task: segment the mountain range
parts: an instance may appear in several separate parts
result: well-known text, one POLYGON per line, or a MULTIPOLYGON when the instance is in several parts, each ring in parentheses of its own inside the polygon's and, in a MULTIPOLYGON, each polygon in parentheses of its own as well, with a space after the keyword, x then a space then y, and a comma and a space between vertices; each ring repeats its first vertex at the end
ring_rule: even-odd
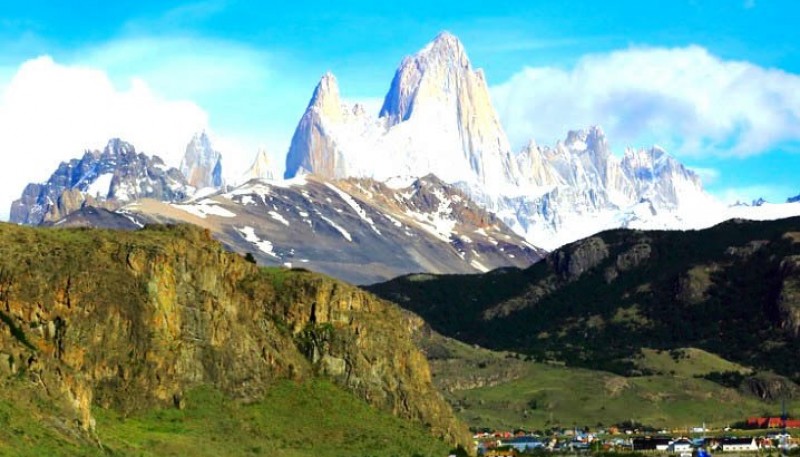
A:
POLYGON ((460 40, 445 32, 416 54, 401 61, 378 114, 344 103, 334 74, 323 75, 292 137, 282 177, 263 149, 240 179, 224 180, 222 154, 204 131, 190 139, 178 169, 118 138, 103 148, 61 164, 46 183, 29 184, 12 207, 11 222, 52 229, 0 225, 0 454, 32 444, 57 443, 49 455, 260 454, 262 445, 294 455, 430 453, 471 442, 464 426, 576 425, 578 420, 627 420, 636 412, 664 427, 699 418, 686 404, 701 404, 715 422, 723 423, 800 395, 800 272, 800 222, 797 196, 784 204, 720 205, 704 191, 699 176, 659 147, 631 148, 616 156, 600 126, 570 131, 554 146, 532 142, 514 152, 492 105, 484 72, 473 67, 460 40))
POLYGON ((377 282, 404 274, 420 271, 470 273, 485 271, 504 266, 526 266, 541 259, 544 252, 532 246, 493 215, 473 203, 460 191, 433 176, 395 183, 394 187, 369 179, 325 180, 309 175, 286 181, 264 181, 256 179, 237 187, 181 203, 172 203, 151 199, 144 199, 125 206, 113 214, 88 208, 74 213, 57 223, 59 227, 88 226, 133 229, 152 223, 188 223, 206 228, 233 251, 252 255, 262 265, 304 267, 358 284, 377 282))
POLYGON ((134 228, 150 221, 202 223, 237 252, 251 251, 264 264, 305 263, 309 267, 359 284, 416 271, 439 273, 466 273, 536 261, 541 253, 605 230, 622 227, 640 229, 700 229, 732 218, 773 219, 800 214, 800 203, 724 206, 705 192, 699 177, 658 146, 643 149, 627 148, 620 157, 614 154, 601 127, 569 131, 564 140, 548 147, 532 141, 516 153, 511 147, 491 101, 485 74, 472 66, 462 42, 445 31, 417 53, 401 60, 378 115, 368 113, 362 105, 343 104, 336 77, 328 72, 321 78, 295 131, 285 160, 284 182, 264 151, 259 151, 250 169, 231 185, 223 179, 222 154, 214 148, 206 132, 197 133, 188 144, 179 170, 167 168, 159 158, 139 155, 134 164, 125 153, 134 147, 120 140, 112 140, 103 152, 87 152, 82 159, 62 164, 46 184, 30 184, 12 207, 11 222, 33 224, 101 225, 134 228), (480 239, 487 228, 495 231, 480 248, 472 249, 465 240, 480 239), (89 209, 64 220, 72 212, 90 206, 114 211, 126 219, 89 209), (267 200, 266 189, 279 195, 286 208, 267 200), (303 185, 318 189, 320 198, 308 200, 303 185), (458 197, 452 201, 432 192, 414 193, 433 186, 441 195, 458 197), (514 250, 494 243, 501 239, 513 244, 514 250), (413 237, 420 242, 404 243, 403 237, 413 237), (364 262, 375 267, 369 270, 357 267, 364 262), (297 211, 297 224, 283 223, 292 219, 297 211), (218 213, 208 214, 209 208, 223 208, 218 213), (321 246, 312 249, 312 239, 321 246))
POLYGON ((768 209, 732 210, 716 201, 703 190, 699 177, 657 146, 646 149, 626 149, 621 159, 613 155, 603 132, 597 127, 567 132, 566 139, 552 147, 538 145, 532 141, 520 151, 513 152, 492 103, 483 71, 473 69, 461 41, 444 31, 415 55, 403 59, 396 72, 377 117, 366 112, 361 105, 343 105, 336 77, 329 73, 322 77, 296 129, 287 155, 285 178, 301 173, 311 173, 331 179, 365 177, 383 181, 399 177, 432 174, 463 189, 475 202, 499 216, 509 227, 535 245, 549 250, 609 228, 670 229, 705 228, 735 216, 759 219, 800 215, 800 205, 779 206, 768 209))

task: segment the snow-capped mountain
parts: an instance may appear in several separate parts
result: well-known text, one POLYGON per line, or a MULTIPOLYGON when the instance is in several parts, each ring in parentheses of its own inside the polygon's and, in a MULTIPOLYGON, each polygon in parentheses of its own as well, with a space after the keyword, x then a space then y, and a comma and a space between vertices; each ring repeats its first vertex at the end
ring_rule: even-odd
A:
POLYGON ((180 165, 180 170, 186 178, 189 184, 197 189, 210 188, 221 188, 224 184, 222 176, 222 158, 221 153, 215 150, 212 145, 207 133, 204 131, 194 135, 188 144, 183 158, 180 165))
POLYGON ((405 182, 395 180, 384 183, 365 178, 334 181, 306 175, 285 181, 252 180, 231 190, 180 203, 145 200, 132 203, 117 211, 125 218, 99 211, 83 211, 72 215, 61 225, 109 225, 125 229, 149 222, 185 222, 205 227, 218 239, 234 251, 253 254, 260 264, 304 267, 359 284, 371 283, 414 272, 449 273, 475 273, 508 266, 525 267, 540 259, 543 253, 516 234, 495 216, 475 204, 462 192, 433 176, 429 176, 405 182))
POLYGON ((87 151, 81 159, 73 159, 68 162, 62 162, 46 183, 32 183, 27 185, 20 198, 11 205, 10 222, 35 225, 47 222, 53 222, 84 206, 94 206, 111 209, 141 198, 153 198, 170 201, 181 201, 194 190, 187 183, 180 171, 169 167, 158 157, 137 153, 133 145, 116 138, 109 141, 103 151, 87 151))
POLYGON ((473 69, 461 42, 450 33, 442 33, 415 55, 404 59, 397 70, 378 116, 373 117, 358 106, 343 105, 335 77, 327 73, 320 81, 296 130, 287 157, 286 178, 303 171, 330 178, 363 177, 386 180, 396 176, 421 176, 432 174, 465 190, 475 201, 496 213, 508 224, 534 244, 551 249, 604 229, 623 226, 649 228, 685 228, 705 224, 707 218, 695 221, 694 208, 707 206, 713 200, 703 190, 698 177, 660 148, 628 149, 620 159, 613 154, 601 129, 597 127, 569 132, 565 140, 552 147, 541 147, 532 142, 520 152, 513 153, 492 104, 482 71, 473 69))
POLYGON ((690 228, 706 224, 708 213, 694 211, 700 207, 721 206, 703 191, 699 177, 657 146, 642 150, 627 149, 621 160, 611 153, 606 137, 598 126, 584 130, 570 131, 563 142, 559 142, 553 147, 541 147, 532 142, 516 156, 520 185, 516 194, 493 195, 473 189, 474 197, 496 213, 535 245, 550 249, 606 229, 621 227, 660 229, 690 228))
POLYGON ((290 178, 302 170, 329 178, 368 177, 383 180, 396 176, 422 176, 431 173, 448 182, 469 182, 485 187, 503 186, 515 179, 514 166, 507 139, 492 105, 483 71, 473 70, 463 46, 456 37, 448 33, 443 33, 416 55, 404 59, 395 75, 378 117, 368 114, 359 104, 352 107, 342 104, 336 79, 330 72, 322 77, 296 130, 287 156, 285 177, 290 178))
POLYGON ((169 201, 180 201, 193 191, 187 184, 183 175, 177 169, 166 166, 159 157, 137 153, 133 145, 119 139, 111 139, 102 151, 86 151, 81 159, 73 159, 68 162, 62 162, 46 183, 32 183, 26 186, 20 199, 13 202, 10 214, 10 222, 35 225, 59 220, 68 214, 85 206, 94 206, 113 209, 129 202, 143 198, 152 198, 169 201))
POLYGON ((795 203, 800 202, 800 193, 799 195, 792 197, 791 197, 787 199, 787 203, 795 203))

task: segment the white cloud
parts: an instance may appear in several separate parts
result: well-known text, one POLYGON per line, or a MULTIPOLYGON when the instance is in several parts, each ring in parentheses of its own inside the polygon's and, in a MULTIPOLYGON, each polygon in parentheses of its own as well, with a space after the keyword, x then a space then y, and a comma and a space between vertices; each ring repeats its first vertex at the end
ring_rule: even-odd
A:
POLYGON ((105 72, 88 67, 62 65, 45 56, 28 61, 21 65, 7 84, 0 83, 2 90, 0 101, 0 171, 0 219, 7 219, 11 200, 18 198, 26 183, 45 181, 60 162, 81 156, 86 149, 102 148, 109 138, 120 137, 134 144, 138 150, 151 154, 159 155, 170 163, 177 164, 191 135, 199 129, 207 127, 208 117, 205 111, 193 102, 169 100, 155 94, 142 79, 132 79, 125 88, 116 87, 105 72))
MULTIPOLYGON (((70 62, 104 70, 115 84, 136 78, 146 81, 154 93, 180 99, 192 100, 208 112, 214 146, 223 153, 223 171, 229 181, 235 182, 253 161, 259 146, 265 144, 275 163, 283 163, 293 129, 301 115, 313 88, 301 83, 302 78, 294 77, 292 68, 285 64, 286 56, 276 57, 269 51, 237 42, 193 36, 161 36, 131 35, 76 51, 68 56, 70 62)), ((218 6, 216 1, 190 5, 199 8, 201 15, 207 7, 212 10, 218 6)))
POLYGON ((684 48, 635 48, 610 53, 585 56, 570 70, 548 67, 525 68, 500 85, 492 88, 492 96, 512 143, 518 146, 532 138, 553 143, 569 129, 595 124, 602 125, 617 149, 627 144, 658 142, 679 155, 747 156, 764 152, 779 144, 800 141, 800 76, 781 71, 763 68, 747 62, 721 60, 697 45, 684 48))
POLYGON ((691 166, 690 169, 698 175, 701 179, 703 184, 707 185, 715 183, 720 177, 720 173, 718 169, 702 167, 697 167, 691 166))

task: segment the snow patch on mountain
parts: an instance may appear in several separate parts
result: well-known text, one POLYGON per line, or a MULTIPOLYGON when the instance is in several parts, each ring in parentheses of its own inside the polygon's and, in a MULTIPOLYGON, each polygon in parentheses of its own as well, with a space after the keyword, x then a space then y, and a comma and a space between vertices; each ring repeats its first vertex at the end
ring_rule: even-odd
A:
POLYGON ((241 228, 235 228, 242 236, 246 241, 254 245, 263 253, 275 258, 280 258, 273 252, 273 245, 270 241, 262 239, 255 234, 255 229, 249 226, 245 226, 241 228))
POLYGON ((109 193, 110 193, 112 180, 113 180, 113 173, 103 173, 94 180, 86 189, 86 194, 93 197, 103 198, 107 198, 109 193))
POLYGON ((351 196, 337 188, 337 187, 330 183, 324 183, 327 187, 335 192, 347 205, 353 209, 360 218, 370 226, 370 227, 376 234, 381 235, 381 232, 376 228, 375 223, 367 214, 364 210, 351 196))
POLYGON ((210 215, 226 218, 232 218, 236 217, 236 214, 218 205, 212 200, 203 200, 188 204, 172 204, 173 207, 189 213, 203 219, 210 215))
POLYGON ((288 227, 290 224, 288 220, 279 213, 276 211, 269 211, 269 215, 274 219, 279 222, 288 227))

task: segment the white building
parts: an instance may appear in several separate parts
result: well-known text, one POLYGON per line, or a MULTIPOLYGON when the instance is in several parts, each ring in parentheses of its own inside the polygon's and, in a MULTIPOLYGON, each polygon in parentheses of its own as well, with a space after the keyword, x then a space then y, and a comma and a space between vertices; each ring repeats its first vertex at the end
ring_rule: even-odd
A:
POLYGON ((687 453, 692 453, 693 447, 691 442, 687 439, 678 439, 669 444, 667 451, 673 453, 680 453, 678 454, 687 453))
POLYGON ((727 438, 723 439, 722 444, 722 451, 727 452, 758 451, 758 446, 757 446, 755 438, 749 437, 744 437, 742 438, 727 438))

